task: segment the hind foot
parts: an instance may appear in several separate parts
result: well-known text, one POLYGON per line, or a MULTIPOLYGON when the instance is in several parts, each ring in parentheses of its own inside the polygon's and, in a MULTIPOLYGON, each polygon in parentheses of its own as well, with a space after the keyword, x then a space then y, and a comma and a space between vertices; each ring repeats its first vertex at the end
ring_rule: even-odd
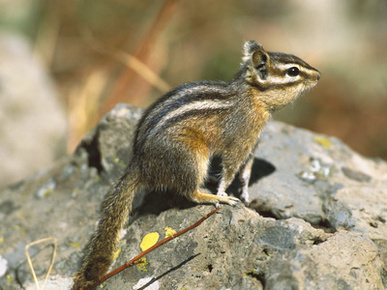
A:
POLYGON ((233 206, 234 206, 241 201, 237 198, 228 196, 224 192, 225 196, 214 195, 203 189, 198 189, 193 195, 190 199, 195 202, 198 203, 209 203, 214 204, 216 208, 220 208, 219 207, 221 203, 226 204, 233 206))

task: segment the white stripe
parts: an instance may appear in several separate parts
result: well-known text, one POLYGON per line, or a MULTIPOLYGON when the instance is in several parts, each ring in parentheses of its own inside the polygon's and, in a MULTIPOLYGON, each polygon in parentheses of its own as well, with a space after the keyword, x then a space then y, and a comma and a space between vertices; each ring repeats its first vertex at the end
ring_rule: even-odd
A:
POLYGON ((263 82, 267 82, 271 84, 284 84, 296 82, 300 80, 301 79, 300 75, 293 77, 287 75, 284 77, 275 77, 271 76, 266 80, 263 82))
POLYGON ((212 93, 218 93, 223 95, 226 93, 224 89, 225 88, 219 89, 216 87, 211 87, 208 85, 198 85, 198 86, 187 88, 182 89, 177 92, 161 103, 155 108, 153 109, 147 117, 147 120, 151 120, 158 116, 165 107, 167 107, 176 102, 185 95, 197 95, 201 93, 211 94, 212 93))
POLYGON ((152 130, 148 136, 147 139, 152 137, 158 130, 158 129, 164 125, 167 121, 184 114, 193 110, 217 109, 228 108, 232 107, 233 105, 234 104, 230 101, 221 100, 223 101, 206 100, 202 100, 204 101, 198 101, 186 104, 177 109, 170 112, 166 115, 160 121, 152 130))
POLYGON ((292 63, 282 64, 278 63, 274 65, 276 66, 276 67, 282 70, 284 70, 288 69, 292 67, 297 67, 300 71, 303 67, 298 64, 294 63, 292 63))

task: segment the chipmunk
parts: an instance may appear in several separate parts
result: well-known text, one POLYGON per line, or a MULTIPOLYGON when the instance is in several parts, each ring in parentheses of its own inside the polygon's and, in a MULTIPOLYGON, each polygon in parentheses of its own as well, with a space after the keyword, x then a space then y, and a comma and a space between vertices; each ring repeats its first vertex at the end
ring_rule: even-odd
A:
POLYGON ((235 205, 240 199, 226 195, 226 190, 238 171, 242 189, 240 198, 245 204, 249 203, 248 184, 255 151, 261 131, 273 112, 290 103, 303 93, 316 85, 321 73, 296 56, 275 52, 266 52, 261 45, 254 41, 249 41, 244 44, 242 62, 239 71, 230 82, 221 82, 204 81, 183 84, 170 91, 146 110, 138 124, 133 146, 133 156, 124 174, 106 196, 101 206, 101 216, 97 227, 86 249, 81 269, 76 284, 76 288, 86 288, 98 281, 108 269, 113 260, 121 230, 126 221, 130 211, 135 193, 141 188, 173 191, 196 203, 209 203, 218 207, 220 203, 235 205), (210 159, 216 155, 222 157, 222 173, 216 196, 203 187, 209 167, 210 159))

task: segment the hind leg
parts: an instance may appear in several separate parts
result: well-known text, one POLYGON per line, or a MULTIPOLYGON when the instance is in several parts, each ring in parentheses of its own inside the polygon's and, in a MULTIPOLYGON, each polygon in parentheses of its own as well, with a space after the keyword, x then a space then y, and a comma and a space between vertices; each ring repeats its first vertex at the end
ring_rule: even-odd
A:
POLYGON ((187 156, 191 158, 185 158, 186 163, 182 166, 189 177, 192 177, 189 182, 184 183, 181 193, 183 195, 188 199, 196 203, 207 203, 213 204, 218 208, 220 203, 234 205, 240 200, 233 197, 213 195, 202 187, 208 173, 210 151, 205 141, 204 143, 205 138, 197 131, 191 129, 184 132, 185 134, 180 135, 180 141, 184 144, 183 149, 188 150, 187 156))
POLYGON ((214 204, 217 209, 221 203, 227 204, 233 206, 241 200, 233 197, 215 195, 211 193, 207 190, 202 187, 207 175, 209 159, 205 160, 204 161, 205 157, 202 161, 197 168, 196 188, 192 191, 184 193, 187 198, 196 203, 214 204))
POLYGON ((240 200, 236 198, 227 196, 222 196, 214 195, 208 192, 206 189, 199 188, 192 194, 187 196, 190 200, 196 203, 214 204, 216 208, 219 208, 220 204, 220 203, 227 204, 233 206, 237 204, 240 200))
POLYGON ((241 200, 233 197, 215 195, 210 192, 202 187, 208 173, 209 161, 208 153, 206 154, 201 154, 201 152, 197 152, 196 161, 196 181, 194 187, 188 188, 184 195, 190 200, 196 203, 202 204, 213 204, 217 209, 220 205, 220 203, 227 204, 233 206, 241 200))

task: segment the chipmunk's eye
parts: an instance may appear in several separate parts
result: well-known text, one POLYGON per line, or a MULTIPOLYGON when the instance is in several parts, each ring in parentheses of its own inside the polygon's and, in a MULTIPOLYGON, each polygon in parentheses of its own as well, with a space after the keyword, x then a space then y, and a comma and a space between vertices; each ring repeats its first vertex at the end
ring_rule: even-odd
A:
POLYGON ((298 76, 300 72, 298 68, 296 67, 292 67, 286 70, 286 74, 292 77, 298 76))

